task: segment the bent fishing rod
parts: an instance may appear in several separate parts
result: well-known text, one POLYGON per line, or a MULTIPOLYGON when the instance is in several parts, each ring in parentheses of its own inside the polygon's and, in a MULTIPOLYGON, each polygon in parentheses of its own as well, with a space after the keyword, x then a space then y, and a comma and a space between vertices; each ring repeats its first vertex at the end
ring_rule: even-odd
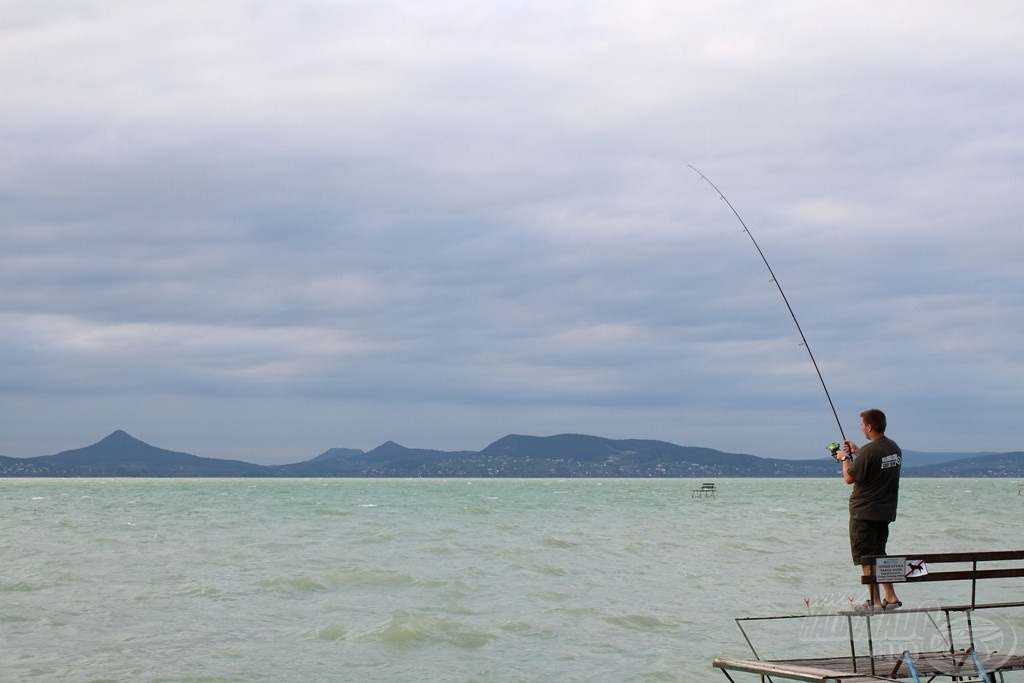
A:
MULTIPOLYGON (((844 444, 846 438, 837 412, 819 367, 793 309, 779 281, 760 247, 744 221, 733 205, 713 182, 693 165, 687 165, 695 172, 717 192, 721 200, 723 200, 735 216, 754 245, 761 259, 766 267, 784 302, 800 336, 802 343, 808 354, 821 384, 838 427, 844 444)), ((829 448, 834 458, 840 444, 831 443, 829 448)))

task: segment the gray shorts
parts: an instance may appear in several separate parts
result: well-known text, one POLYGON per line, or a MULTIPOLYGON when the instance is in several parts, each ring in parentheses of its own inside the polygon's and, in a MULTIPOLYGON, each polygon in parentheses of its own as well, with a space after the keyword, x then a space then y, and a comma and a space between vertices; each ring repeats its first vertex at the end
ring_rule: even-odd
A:
POLYGON ((862 559, 869 556, 886 554, 886 544, 889 533, 889 522, 870 520, 864 520, 851 518, 849 524, 850 541, 852 558, 855 565, 863 565, 862 559))

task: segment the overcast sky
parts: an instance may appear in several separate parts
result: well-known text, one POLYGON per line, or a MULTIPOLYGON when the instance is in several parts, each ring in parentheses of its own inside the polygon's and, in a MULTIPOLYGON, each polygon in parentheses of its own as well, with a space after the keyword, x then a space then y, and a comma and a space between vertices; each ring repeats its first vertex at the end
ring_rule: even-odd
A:
POLYGON ((296 462, 335 447, 372 448, 389 439, 416 448, 479 450, 506 434, 584 433, 613 438, 646 438, 770 457, 822 457, 840 429, 785 303, 741 224, 692 164, 724 192, 764 251, 811 345, 848 437, 861 444, 858 412, 874 405, 888 412, 890 435, 906 449, 932 451, 1024 450, 1024 4, 1011 0, 874 2, 661 0, 643 2, 470 0, 174 0, 3 0, 0 38, 0 454, 25 458, 85 446, 118 429, 165 449, 265 463, 296 462))

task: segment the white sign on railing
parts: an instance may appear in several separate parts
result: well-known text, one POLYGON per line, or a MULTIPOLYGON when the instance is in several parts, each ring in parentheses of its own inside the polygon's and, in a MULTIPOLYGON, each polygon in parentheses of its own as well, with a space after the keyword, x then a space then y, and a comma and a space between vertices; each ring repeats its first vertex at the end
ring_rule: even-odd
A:
POLYGON ((904 582, 908 579, 927 575, 928 571, 924 560, 908 559, 904 557, 884 557, 876 559, 875 574, 877 583, 889 583, 904 582))
POLYGON ((904 582, 906 579, 905 567, 906 569, 906 557, 884 557, 876 559, 875 571, 876 581, 879 583, 887 583, 904 582))

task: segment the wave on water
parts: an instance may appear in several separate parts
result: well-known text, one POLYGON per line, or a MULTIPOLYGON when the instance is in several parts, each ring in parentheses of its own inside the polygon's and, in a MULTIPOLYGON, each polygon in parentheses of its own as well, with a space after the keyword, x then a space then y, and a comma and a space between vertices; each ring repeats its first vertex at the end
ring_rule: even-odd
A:
POLYGON ((183 588, 178 591, 178 595, 189 597, 201 597, 215 599, 220 599, 226 596, 226 590, 213 586, 200 584, 193 582, 189 582, 183 588))
POLYGON ((389 644, 400 645, 433 642, 438 642, 461 648, 476 649, 496 640, 498 636, 455 620, 417 615, 399 610, 379 626, 363 632, 350 634, 350 638, 358 640, 379 640, 389 644))
POLYGON ((22 581, 0 581, 0 591, 17 593, 18 592, 31 592, 41 590, 45 587, 38 585, 26 581, 22 581))
POLYGON ((316 507, 313 512, 315 515, 322 516, 349 516, 353 514, 352 512, 348 510, 330 507, 316 507))
POLYGON ((461 508, 460 512, 469 515, 475 515, 484 516, 496 514, 496 509, 474 505, 472 506, 465 506, 461 508))
POLYGON ((670 625, 654 617, 637 614, 632 615, 624 615, 608 616, 602 617, 603 621, 617 627, 633 630, 647 631, 665 628, 669 628, 670 625))
POLYGON ((259 581, 260 587, 290 592, 321 592, 340 587, 361 587, 376 586, 389 587, 412 586, 418 583, 416 579, 406 572, 385 570, 359 569, 350 571, 321 574, 285 575, 259 581))
POLYGON ((316 630, 314 634, 316 639, 329 642, 334 642, 344 640, 348 637, 349 631, 341 625, 332 624, 316 630))

